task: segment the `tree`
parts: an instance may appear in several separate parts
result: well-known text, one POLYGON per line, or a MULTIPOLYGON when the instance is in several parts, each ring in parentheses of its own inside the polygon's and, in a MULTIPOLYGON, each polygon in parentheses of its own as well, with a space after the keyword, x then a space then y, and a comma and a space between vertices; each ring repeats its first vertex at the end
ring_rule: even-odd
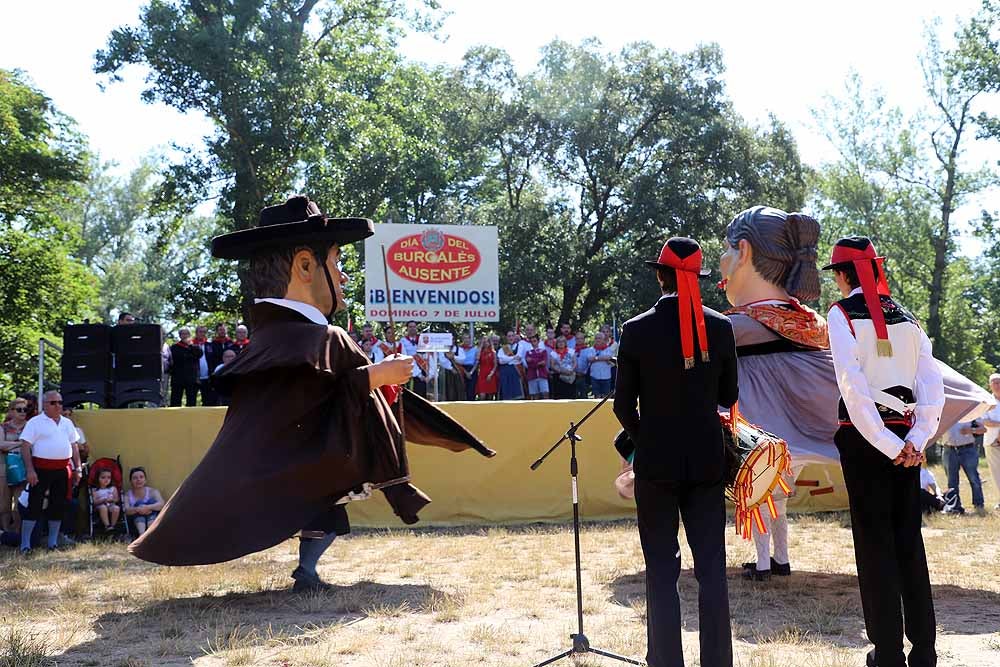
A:
MULTIPOLYGON (((254 223, 260 209, 283 199, 298 181, 305 150, 319 135, 316 120, 322 116, 323 89, 317 82, 321 70, 332 61, 350 61, 350 54, 361 54, 372 45, 392 39, 401 20, 421 28, 431 26, 427 17, 409 11, 403 0, 302 0, 293 4, 284 0, 152 0, 142 11, 139 26, 114 29, 105 48, 96 54, 95 71, 116 81, 127 64, 142 64, 151 68, 143 96, 147 101, 159 100, 184 112, 202 112, 216 123, 217 133, 206 140, 206 156, 191 155, 187 163, 174 166, 162 192, 181 203, 204 198, 214 180, 221 184, 220 212, 230 230, 246 229, 254 223)), ((434 10, 436 3, 429 0, 424 4, 434 10)))
POLYGON ((85 142, 71 119, 58 111, 44 94, 32 87, 23 72, 0 69, 0 229, 16 224, 25 229, 46 234, 67 232, 56 213, 74 191, 72 186, 86 177, 85 142))
MULTIPOLYGON (((935 166, 931 169, 909 162, 894 174, 902 181, 922 187, 927 191, 939 213, 931 232, 934 253, 927 323, 927 335, 934 341, 938 341, 942 333, 941 307, 946 294, 945 282, 949 264, 954 252, 952 213, 971 196, 997 183, 996 173, 984 165, 977 168, 966 166, 963 161, 969 142, 975 139, 975 111, 973 104, 987 88, 986 84, 964 75, 961 47, 956 51, 943 50, 935 30, 929 29, 926 34, 927 48, 921 59, 925 90, 932 108, 930 119, 931 126, 927 136, 935 166)), ((961 30, 956 36, 959 41, 965 38, 961 30)))
MULTIPOLYGON (((556 40, 545 47, 540 67, 526 82, 524 95, 541 132, 541 144, 526 132, 527 142, 511 145, 521 164, 530 164, 532 152, 541 147, 540 180, 551 197, 572 213, 559 247, 566 266, 560 271, 558 320, 584 322, 607 316, 611 302, 631 313, 655 299, 655 285, 640 263, 673 234, 686 234, 705 241, 719 237, 724 224, 735 212, 767 195, 773 205, 799 208, 805 191, 804 174, 789 133, 776 124, 769 133, 750 129, 732 110, 721 79, 723 69, 721 52, 713 45, 682 54, 641 43, 628 45, 617 55, 606 54, 595 40, 576 46, 556 40), (794 182, 790 191, 778 192, 794 182)), ((530 167, 514 175, 531 173, 530 167)))
POLYGON ((32 87, 22 73, 0 70, 0 303, 0 397, 8 398, 16 391, 27 391, 37 383, 38 339, 43 336, 59 342, 63 325, 92 315, 88 305, 94 295, 94 281, 81 264, 69 258, 79 239, 76 229, 65 221, 64 209, 78 192, 86 171, 86 145, 71 120, 56 110, 44 94, 32 87))

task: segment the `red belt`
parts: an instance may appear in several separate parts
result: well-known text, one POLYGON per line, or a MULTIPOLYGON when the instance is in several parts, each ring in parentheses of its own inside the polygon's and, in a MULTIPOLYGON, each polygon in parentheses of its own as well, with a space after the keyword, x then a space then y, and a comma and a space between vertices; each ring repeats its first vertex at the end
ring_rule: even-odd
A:
POLYGON ((56 471, 65 470, 67 477, 67 481, 66 500, 72 499, 72 472, 71 459, 52 459, 32 457, 32 462, 34 467, 39 470, 56 471))

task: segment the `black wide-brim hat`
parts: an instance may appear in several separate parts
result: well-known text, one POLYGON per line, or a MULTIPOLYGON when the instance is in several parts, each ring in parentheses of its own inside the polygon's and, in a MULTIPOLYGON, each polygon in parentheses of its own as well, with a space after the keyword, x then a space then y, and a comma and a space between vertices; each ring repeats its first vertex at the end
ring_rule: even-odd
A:
POLYGON ((645 264, 651 267, 687 271, 695 273, 700 277, 708 277, 712 270, 702 267, 702 253, 700 245, 695 240, 685 237, 671 237, 663 246, 657 260, 646 260, 645 264))
POLYGON ((222 235, 212 238, 211 251, 214 257, 224 259, 247 259, 271 250, 302 244, 325 242, 343 245, 362 240, 374 234, 373 222, 365 218, 331 218, 322 213, 317 204, 304 195, 295 195, 282 204, 261 209, 258 226, 222 235))

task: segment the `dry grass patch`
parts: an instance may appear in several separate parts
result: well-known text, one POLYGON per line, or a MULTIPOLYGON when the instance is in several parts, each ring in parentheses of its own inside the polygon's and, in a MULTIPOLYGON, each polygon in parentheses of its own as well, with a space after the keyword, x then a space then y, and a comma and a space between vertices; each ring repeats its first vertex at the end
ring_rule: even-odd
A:
MULTIPOLYGON (((122 545, 84 545, 68 551, 22 559, 0 551, 0 667, 8 665, 207 667, 254 665, 276 667, 454 667, 477 664, 499 667, 524 667, 566 649, 576 624, 572 534, 568 526, 537 525, 443 530, 361 531, 336 543, 320 564, 320 574, 335 586, 330 592, 296 596, 289 591, 296 550, 293 542, 226 565, 192 568, 161 568, 130 558, 122 545)), ((816 667, 845 667, 863 664, 866 648, 847 513, 791 517, 790 538, 793 575, 763 584, 741 580, 739 564, 752 558, 753 547, 727 531, 730 594, 736 664, 742 667, 801 665, 805 654, 816 667)), ((940 667, 995 667, 1000 648, 1000 512, 983 517, 930 517, 924 533, 937 609, 940 667)), ((582 535, 585 629, 594 646, 625 655, 645 654, 645 567, 633 522, 585 524, 582 535)), ((682 540, 682 637, 689 664, 697 664, 697 589, 689 550, 682 540)), ((590 655, 576 661, 577 667, 610 663, 590 655)), ((987 505, 997 502, 996 490, 987 486, 987 505)))

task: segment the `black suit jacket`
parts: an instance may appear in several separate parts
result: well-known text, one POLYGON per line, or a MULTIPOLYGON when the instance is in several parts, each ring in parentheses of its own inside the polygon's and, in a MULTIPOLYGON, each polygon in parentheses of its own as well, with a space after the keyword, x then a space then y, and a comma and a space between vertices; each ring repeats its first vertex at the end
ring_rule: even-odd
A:
POLYGON ((696 337, 694 369, 685 369, 681 349, 677 296, 664 296, 648 311, 630 320, 624 325, 618 351, 618 365, 614 412, 636 447, 634 469, 636 477, 650 480, 713 485, 724 478, 725 460, 722 433, 717 406, 731 407, 738 398, 738 373, 733 328, 728 318, 709 308, 703 308, 709 344, 710 361, 702 362, 696 337), (641 407, 641 419, 636 404, 641 407))
POLYGON ((199 360, 202 355, 201 347, 194 345, 183 346, 178 342, 170 347, 171 357, 171 364, 169 372, 174 382, 186 385, 198 384, 199 376, 199 360))

